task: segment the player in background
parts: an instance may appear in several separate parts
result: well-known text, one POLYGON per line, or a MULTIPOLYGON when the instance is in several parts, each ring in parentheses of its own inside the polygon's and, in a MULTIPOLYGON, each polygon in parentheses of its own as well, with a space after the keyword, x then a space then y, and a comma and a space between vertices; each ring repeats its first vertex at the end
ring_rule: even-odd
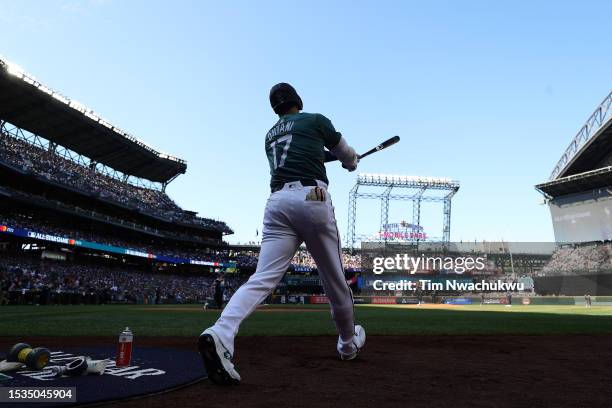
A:
POLYGON ((590 293, 588 293, 584 295, 585 301, 585 307, 590 308, 592 305, 592 301, 590 293))
POLYGON ((353 360, 366 341, 364 328, 354 324, 353 303, 352 294, 345 280, 340 241, 331 198, 327 190, 328 182, 324 162, 336 157, 348 171, 353 171, 357 168, 358 156, 324 115, 299 112, 303 109, 302 100, 291 85, 281 82, 270 90, 270 102, 273 109, 279 116, 278 120, 265 136, 265 150, 269 164, 271 177, 271 194, 265 207, 262 239, 258 264, 255 272, 246 283, 239 288, 226 306, 217 322, 203 332, 199 339, 198 346, 210 379, 217 384, 234 384, 240 382, 240 377, 233 364, 234 340, 240 325, 270 293, 282 278, 299 246, 304 242, 315 260, 320 278, 331 306, 332 317, 339 335, 336 347, 341 360, 353 360))
POLYGON ((218 276, 213 283, 214 291, 214 297, 215 303, 217 308, 222 309, 223 307, 223 296, 225 288, 225 285, 224 274, 221 272, 218 276))

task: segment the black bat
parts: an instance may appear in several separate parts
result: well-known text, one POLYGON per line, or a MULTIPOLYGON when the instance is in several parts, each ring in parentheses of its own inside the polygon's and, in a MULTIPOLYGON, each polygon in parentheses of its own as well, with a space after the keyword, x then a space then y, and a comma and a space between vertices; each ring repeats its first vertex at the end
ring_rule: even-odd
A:
POLYGON ((370 150, 359 156, 360 160, 361 159, 371 154, 384 149, 397 143, 401 140, 399 136, 393 136, 393 137, 383 142, 374 148, 370 150))
MULTIPOLYGON (((376 152, 384 149, 399 142, 400 141, 400 137, 396 135, 383 142, 370 150, 358 156, 360 160, 376 152)), ((330 162, 338 159, 332 154, 326 151, 326 155, 325 162, 330 162)))

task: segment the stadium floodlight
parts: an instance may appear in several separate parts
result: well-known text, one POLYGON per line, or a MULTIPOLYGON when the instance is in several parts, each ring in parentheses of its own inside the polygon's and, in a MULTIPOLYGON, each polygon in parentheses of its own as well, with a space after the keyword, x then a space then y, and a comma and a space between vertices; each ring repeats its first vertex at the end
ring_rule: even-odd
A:
POLYGON ((105 120, 101 118, 99 119, 99 123, 108 128, 111 129, 113 128, 112 124, 111 124, 105 120))
POLYGON ((6 61, 7 71, 10 74, 17 77, 22 78, 24 77, 24 70, 16 64, 8 61, 6 61))
POLYGON ((70 100, 69 105, 71 107, 74 109, 79 111, 80 112, 85 113, 86 111, 85 107, 79 102, 75 100, 70 100))
POLYGON ((127 138, 131 141, 139 145, 140 145, 138 139, 129 133, 125 132, 124 135, 127 138))
POLYGON ((24 74, 22 77, 22 80, 27 83, 31 85, 36 86, 37 82, 32 78, 24 74))
POLYGON ((60 94, 56 92, 53 92, 51 96, 59 101, 64 103, 67 104, 69 103, 69 100, 67 98, 60 94))
POLYGON ((98 120, 99 122, 99 117, 92 111, 88 111, 84 112, 85 115, 86 116, 91 119, 97 122, 98 120))
POLYGON ((182 160, 178 158, 169 154, 162 152, 160 152, 159 155, 160 158, 166 159, 174 161, 180 161, 182 160))
POLYGON ((41 85, 38 86, 38 89, 45 93, 50 94, 48 95, 53 95, 53 91, 49 88, 41 84, 41 85))
POLYGON ((395 175, 372 173, 361 173, 357 175, 359 183, 366 184, 370 184, 403 186, 424 185, 446 187, 455 188, 453 187, 458 187, 459 183, 451 178, 443 177, 431 177, 415 176, 395 175))

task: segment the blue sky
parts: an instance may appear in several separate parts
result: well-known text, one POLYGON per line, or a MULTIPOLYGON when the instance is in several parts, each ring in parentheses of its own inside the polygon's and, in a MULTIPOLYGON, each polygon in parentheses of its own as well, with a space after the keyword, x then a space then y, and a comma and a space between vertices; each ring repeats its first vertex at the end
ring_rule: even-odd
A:
MULTIPOLYGON (((403 142, 362 162, 358 171, 367 172, 452 177, 463 185, 453 202, 452 240, 552 241, 553 237, 549 212, 533 185, 546 180, 565 147, 592 111, 610 91, 609 75, 612 57, 608 28, 612 2, 417 1, 310 1, 306 2, 202 1, 0 1, 0 53, 50 87, 90 107, 111 122, 160 149, 188 160, 188 172, 169 185, 168 192, 181 206, 227 222, 236 232, 228 242, 252 241, 261 222, 268 189, 268 168, 263 149, 263 136, 276 120, 267 99, 270 86, 281 81, 291 82, 301 94, 306 111, 324 113, 359 152, 386 138, 399 133, 403 142)), ((346 232, 348 192, 356 178, 336 164, 327 167, 340 230, 346 232)), ((434 236, 441 220, 441 207, 424 210, 424 227, 434 236)), ((376 232, 378 219, 375 209, 361 212, 359 231, 376 232)), ((392 208, 392 222, 412 218, 409 208, 392 208)))

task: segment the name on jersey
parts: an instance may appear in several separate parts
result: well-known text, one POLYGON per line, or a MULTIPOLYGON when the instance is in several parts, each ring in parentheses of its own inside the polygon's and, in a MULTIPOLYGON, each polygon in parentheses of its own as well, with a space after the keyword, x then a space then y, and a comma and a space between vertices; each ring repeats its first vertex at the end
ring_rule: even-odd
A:
POLYGON ((270 141, 273 138, 279 135, 281 135, 287 133, 291 131, 294 125, 294 121, 289 121, 291 122, 282 122, 275 126, 267 133, 266 137, 266 141, 270 141))

